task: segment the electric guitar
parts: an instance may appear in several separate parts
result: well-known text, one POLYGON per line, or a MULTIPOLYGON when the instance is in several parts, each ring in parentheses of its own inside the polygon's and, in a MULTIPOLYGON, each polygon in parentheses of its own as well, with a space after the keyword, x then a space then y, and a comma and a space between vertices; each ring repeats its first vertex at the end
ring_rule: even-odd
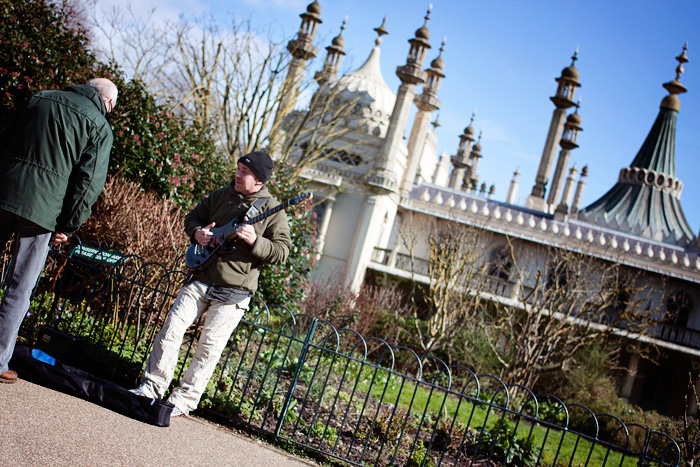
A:
POLYGON ((222 227, 209 229, 213 235, 208 245, 204 246, 197 244, 190 245, 186 252, 185 261, 188 268, 193 269, 200 269, 204 267, 218 254, 234 248, 230 243, 237 235, 236 231, 239 226, 244 225, 251 225, 261 221, 270 216, 293 205, 298 205, 307 200, 311 200, 314 194, 310 192, 304 194, 298 195, 266 211, 247 220, 244 220, 245 214, 234 219, 222 227))

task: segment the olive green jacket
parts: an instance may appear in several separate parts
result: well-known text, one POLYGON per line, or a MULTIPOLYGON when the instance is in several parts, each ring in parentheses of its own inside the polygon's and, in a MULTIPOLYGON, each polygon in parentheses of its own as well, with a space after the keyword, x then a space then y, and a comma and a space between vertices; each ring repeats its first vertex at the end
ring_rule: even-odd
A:
MULTIPOLYGON (((290 231, 285 212, 282 210, 253 225, 258 238, 252 247, 240 238, 235 238, 231 244, 234 248, 216 256, 205 268, 194 272, 193 279, 211 285, 233 287, 256 293, 261 268, 265 264, 283 264, 288 257, 291 245, 290 231)), ((276 199, 272 198, 267 188, 263 187, 259 192, 245 197, 235 190, 233 183, 215 191, 201 201, 185 218, 185 231, 194 244, 194 235, 197 230, 215 222, 215 228, 231 228, 230 222, 238 217, 242 217, 258 198, 268 198, 260 209, 262 213, 280 204, 276 199)))
POLYGON ((0 123, 0 208, 29 220, 50 231, 72 232, 78 229, 87 218, 105 183, 113 137, 104 101, 95 89, 86 85, 73 85, 61 91, 44 91, 37 93, 0 123))

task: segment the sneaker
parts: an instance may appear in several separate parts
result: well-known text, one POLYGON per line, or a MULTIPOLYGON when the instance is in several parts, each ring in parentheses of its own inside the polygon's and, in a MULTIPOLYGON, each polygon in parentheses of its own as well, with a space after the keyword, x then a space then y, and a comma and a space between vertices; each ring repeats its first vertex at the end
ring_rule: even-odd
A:
POLYGON ((181 417, 185 417, 188 415, 183 412, 176 406, 174 406, 173 410, 172 410, 170 418, 181 417))
POLYGON ((145 384, 141 384, 140 386, 134 389, 131 389, 128 391, 139 396, 145 397, 151 399, 157 399, 156 395, 152 390, 149 385, 145 384))

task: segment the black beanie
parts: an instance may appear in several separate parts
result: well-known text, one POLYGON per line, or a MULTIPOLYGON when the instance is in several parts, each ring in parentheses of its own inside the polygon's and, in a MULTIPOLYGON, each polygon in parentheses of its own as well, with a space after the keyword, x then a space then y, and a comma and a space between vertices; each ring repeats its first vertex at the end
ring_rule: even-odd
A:
POLYGON ((267 153, 260 151, 255 151, 244 156, 239 159, 238 162, 242 163, 252 171, 253 173, 261 182, 266 183, 270 178, 273 167, 273 162, 271 158, 267 153))

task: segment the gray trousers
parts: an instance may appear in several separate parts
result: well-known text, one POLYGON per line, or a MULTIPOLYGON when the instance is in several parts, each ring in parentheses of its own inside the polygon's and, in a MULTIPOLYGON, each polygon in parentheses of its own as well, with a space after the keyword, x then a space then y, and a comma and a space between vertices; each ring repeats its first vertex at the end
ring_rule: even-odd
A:
POLYGON ((23 218, 0 209, 0 248, 4 249, 10 239, 14 234, 15 238, 10 267, 6 277, 6 288, 0 306, 0 375, 8 371, 8 364, 12 356, 20 326, 29 308, 31 294, 43 269, 49 249, 49 244, 52 233, 41 227, 23 218))

